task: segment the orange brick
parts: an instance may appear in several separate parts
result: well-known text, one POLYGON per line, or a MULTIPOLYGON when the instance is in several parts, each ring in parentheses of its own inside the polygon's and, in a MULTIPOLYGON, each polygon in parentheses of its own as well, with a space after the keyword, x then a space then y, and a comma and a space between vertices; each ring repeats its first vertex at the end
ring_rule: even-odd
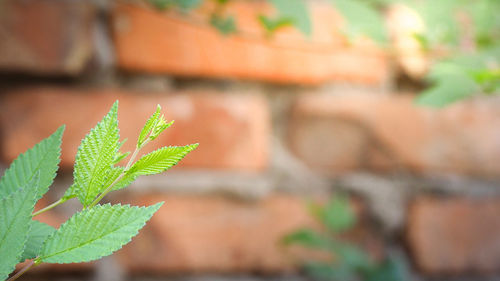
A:
POLYGON ((408 231, 408 241, 416 262, 420 269, 427 273, 435 274, 450 273, 464 273, 473 271, 486 273, 500 270, 500 220, 498 216, 500 209, 500 203, 499 198, 481 199, 467 199, 463 198, 453 199, 445 199, 419 198, 414 203, 410 212, 408 231))
POLYGON ((182 162, 182 167, 224 169, 248 171, 259 171, 267 167, 268 159, 268 141, 270 126, 268 106, 264 99, 257 95, 240 95, 236 93, 227 94, 201 91, 195 92, 170 93, 166 95, 141 93, 137 94, 127 93, 116 90, 82 91, 58 88, 31 88, 9 92, 2 97, 0 114, 2 155, 6 161, 11 162, 17 155, 49 135, 62 124, 66 124, 67 128, 63 138, 62 155, 62 166, 71 168, 80 141, 89 131, 106 113, 115 100, 120 100, 119 114, 121 138, 129 138, 123 149, 133 150, 139 133, 146 120, 156 108, 156 104, 161 104, 167 119, 177 121, 163 135, 145 149, 145 153, 164 145, 185 145, 193 143, 200 143, 198 149, 188 155, 182 162))
MULTIPOLYGON (((258 201, 242 201, 216 196, 190 196, 150 194, 141 198, 133 198, 131 203, 138 205, 150 205, 160 201, 166 201, 165 205, 156 213, 148 224, 132 242, 116 254, 123 265, 133 272, 161 273, 166 272, 254 272, 273 273, 289 271, 294 267, 294 257, 291 251, 279 243, 283 236, 302 227, 313 226, 315 221, 308 212, 303 199, 291 195, 275 194, 258 201)), ((373 234, 367 235, 366 231, 353 232, 353 238, 364 243, 374 245, 373 234)))
POLYGON ((289 141, 292 151, 306 163, 322 172, 333 174, 359 169, 368 169, 385 171, 404 170, 420 173, 453 173, 495 177, 500 173, 500 136, 497 129, 500 125, 500 113, 498 109, 498 100, 470 100, 439 110, 414 105, 412 95, 374 96, 361 95, 349 96, 330 96, 308 95, 298 99, 295 104, 289 132, 289 141))
POLYGON ((91 5, 85 1, 58 0, 54 1, 25 1, 7 0, 1 2, 0 23, 0 69, 6 71, 20 71, 34 73, 54 75, 67 74, 75 74, 81 71, 90 57, 92 50, 92 31, 95 14, 91 5))
POLYGON ((119 66, 125 70, 161 73, 170 73, 176 75, 227 78, 236 78, 284 83, 317 84, 329 81, 349 81, 377 85, 384 82, 388 75, 388 61, 384 54, 370 42, 359 42, 348 47, 345 38, 340 35, 341 18, 329 4, 314 2, 310 3, 314 30, 309 38, 291 27, 277 32, 273 38, 267 38, 257 20, 258 14, 270 14, 271 8, 263 1, 230 1, 226 8, 228 14, 234 15, 237 19, 240 30, 239 34, 227 36, 222 35, 208 24, 210 7, 203 6, 192 15, 184 17, 170 13, 162 13, 141 5, 117 3, 113 12, 113 22, 114 36, 119 66), (201 24, 193 22, 202 20, 201 24))

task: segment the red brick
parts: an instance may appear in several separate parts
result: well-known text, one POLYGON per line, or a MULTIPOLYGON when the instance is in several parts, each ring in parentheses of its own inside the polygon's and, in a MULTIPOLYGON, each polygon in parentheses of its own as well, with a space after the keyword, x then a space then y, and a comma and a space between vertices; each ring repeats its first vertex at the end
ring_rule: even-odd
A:
MULTIPOLYGON (((164 272, 265 272, 270 273, 292 270, 294 261, 290 251, 279 243, 283 236, 302 227, 313 226, 315 221, 309 214, 305 205, 305 200, 289 195, 275 194, 258 201, 242 201, 216 196, 151 195, 131 200, 134 205, 150 205, 159 201, 166 201, 165 205, 156 213, 148 224, 134 240, 116 254, 123 265, 133 272, 159 273, 164 272)), ((367 235, 367 232, 359 231, 353 238, 368 244, 373 242, 373 235, 367 235)))
POLYGON ((91 37, 94 15, 94 10, 87 1, 58 0, 52 1, 28 1, 6 0, 1 2, 0 23, 0 33, 2 40, 0 40, 0 70, 9 71, 19 71, 46 74, 74 74, 82 70, 90 56, 92 44, 91 37))
POLYGON ((440 110, 413 105, 413 95, 371 96, 364 95, 338 96, 307 95, 298 99, 295 104, 289 132, 289 140, 292 151, 306 163, 322 172, 334 174, 357 169, 369 169, 386 171, 405 170, 420 173, 455 173, 494 177, 500 173, 500 163, 498 159, 500 152, 500 114, 498 110, 498 100, 491 99, 483 100, 479 99, 466 101, 440 110))
POLYGON ((162 13, 144 6, 120 3, 115 6, 113 20, 114 36, 119 66, 124 69, 134 71, 142 71, 189 76, 236 78, 284 83, 315 84, 333 80, 350 81, 377 85, 385 81, 388 75, 388 61, 384 54, 370 42, 357 42, 349 46, 339 30, 342 25, 342 19, 330 4, 314 2, 310 4, 314 30, 309 38, 293 28, 287 28, 277 32, 273 38, 266 37, 257 20, 258 15, 272 12, 268 4, 263 1, 231 1, 227 4, 226 11, 237 19, 240 30, 239 34, 227 36, 222 35, 207 23, 211 8, 204 6, 189 16, 185 17, 169 13, 162 13), (193 18, 201 20, 202 24, 193 23, 193 18))
POLYGON ((420 269, 427 273, 435 274, 442 273, 489 272, 500 270, 500 220, 498 216, 500 212, 500 199, 496 198, 472 200, 463 198, 451 199, 418 198, 413 204, 410 213, 408 227, 408 241, 416 262, 420 269))
POLYGON ((8 162, 12 161, 17 155, 49 135, 59 126, 66 124, 67 128, 63 138, 62 155, 62 166, 67 167, 72 166, 78 145, 83 137, 106 113, 115 100, 120 100, 119 114, 121 138, 129 138, 123 149, 133 150, 139 132, 148 117, 156 108, 156 104, 161 104, 167 119, 177 122, 144 150, 146 152, 167 145, 185 145, 193 143, 200 143, 198 149, 188 155, 182 162, 182 166, 196 168, 208 168, 253 171, 259 171, 267 167, 270 123, 267 104, 261 96, 234 93, 228 94, 204 91, 160 94, 139 93, 135 94, 122 92, 118 90, 82 91, 58 88, 30 88, 7 93, 3 96, 0 107, 1 141, 3 158, 8 162))

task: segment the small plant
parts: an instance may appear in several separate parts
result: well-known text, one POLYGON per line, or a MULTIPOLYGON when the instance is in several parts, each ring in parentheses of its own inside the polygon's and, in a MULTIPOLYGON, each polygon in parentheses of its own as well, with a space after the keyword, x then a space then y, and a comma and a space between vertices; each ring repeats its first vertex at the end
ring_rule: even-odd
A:
POLYGON ((307 228, 298 230, 284 237, 283 242, 287 245, 296 244, 307 248, 325 253, 327 258, 323 258, 320 260, 310 260, 304 263, 304 267, 307 273, 315 280, 333 280, 344 281, 353 280, 376 281, 403 281, 407 280, 406 271, 399 260, 392 258, 388 258, 381 262, 376 261, 360 248, 350 243, 343 241, 339 236, 346 232, 354 226, 356 222, 356 216, 350 205, 347 197, 341 196, 335 196, 327 203, 324 206, 312 203, 310 205, 310 210, 312 214, 321 224, 324 228, 322 232, 307 228))
POLYGON ((14 160, 0 180, 0 280, 5 280, 14 269, 16 264, 29 259, 27 265, 8 280, 15 280, 32 267, 44 263, 75 263, 96 260, 113 253, 129 242, 161 206, 163 202, 147 207, 141 207, 117 204, 99 204, 103 197, 112 191, 124 188, 133 182, 138 176, 157 174, 165 171, 176 164, 187 154, 199 145, 195 144, 180 147, 174 146, 164 147, 143 156, 134 162, 141 149, 154 140, 174 122, 167 123, 160 111, 160 105, 147 121, 138 138, 135 151, 131 155, 126 166, 116 166, 121 161, 128 157, 130 152, 121 153, 120 149, 124 142, 120 142, 117 116, 118 102, 115 102, 106 116, 85 137, 79 146, 74 167, 74 182, 68 189, 63 197, 49 206, 33 213, 35 203, 47 192, 55 177, 60 159, 60 148, 64 126, 14 160), (77 198, 84 207, 56 229, 32 218, 55 207, 73 198, 77 198))
MULTIPOLYGON (((423 71, 425 88, 416 100, 418 104, 435 107, 442 107, 457 101, 480 94, 491 95, 500 93, 500 19, 497 15, 500 5, 499 0, 443 0, 439 1, 429 0, 328 0, 346 21, 346 25, 340 25, 339 29, 349 41, 359 37, 368 36, 388 51, 392 51, 389 29, 385 22, 385 14, 394 6, 403 6, 414 12, 417 19, 422 22, 423 27, 413 30, 412 38, 406 38, 405 45, 412 41, 418 45, 418 56, 422 55, 424 61, 429 61, 429 72, 423 71)), ((312 36, 313 26, 308 0, 266 0, 276 9, 271 15, 258 14, 257 19, 269 37, 281 28, 292 26, 308 36, 312 36)), ((209 23, 223 34, 238 33, 240 37, 246 35, 238 27, 238 18, 228 13, 224 7, 232 1, 228 0, 144 0, 158 9, 174 9, 184 14, 200 6, 204 2, 211 2, 215 4, 211 13, 209 23)), ((404 25, 408 25, 413 19, 408 19, 404 25)), ((412 56, 411 47, 406 53, 412 56)), ((419 80, 423 77, 415 77, 419 80)))

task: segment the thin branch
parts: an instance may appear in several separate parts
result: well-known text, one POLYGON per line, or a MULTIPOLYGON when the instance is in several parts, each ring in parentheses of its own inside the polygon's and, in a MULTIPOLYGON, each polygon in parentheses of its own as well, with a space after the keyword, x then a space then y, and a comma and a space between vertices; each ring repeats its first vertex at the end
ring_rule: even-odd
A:
POLYGON ((32 260, 27 264, 18 272, 14 275, 8 279, 6 280, 9 281, 13 281, 17 279, 27 271, 34 266, 36 266, 35 260, 32 260))
POLYGON ((33 213, 32 216, 33 217, 34 217, 51 209, 65 202, 74 197, 64 197, 60 199, 46 207, 38 211, 33 213))

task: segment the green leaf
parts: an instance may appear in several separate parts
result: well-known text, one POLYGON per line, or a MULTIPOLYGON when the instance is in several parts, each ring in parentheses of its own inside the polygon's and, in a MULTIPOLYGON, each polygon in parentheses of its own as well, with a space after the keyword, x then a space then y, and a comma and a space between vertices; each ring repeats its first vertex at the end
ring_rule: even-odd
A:
POLYGON ((408 270, 405 263, 400 259, 390 257, 379 264, 378 264, 372 269, 365 273, 365 279, 363 280, 370 281, 402 281, 409 280, 409 275, 408 270))
MULTIPOLYGON (((126 187, 132 183, 137 177, 138 176, 127 174, 125 174, 114 186, 112 190, 118 190, 126 187)), ((109 177, 105 185, 106 186, 110 186, 121 174, 125 172, 125 171, 124 167, 120 167, 116 166, 118 167, 113 167, 112 171, 110 172, 109 177)))
POLYGON ((141 147, 142 145, 146 140, 158 122, 160 115, 161 108, 160 105, 157 105, 157 109, 156 110, 152 115, 146 122, 144 126, 139 135, 137 143, 137 148, 141 147))
POLYGON ((355 280, 355 271, 351 268, 344 264, 336 264, 328 263, 313 261, 307 261, 304 266, 308 274, 312 276, 316 280, 335 280, 350 281, 355 280))
POLYGON ((58 165, 60 161, 60 148, 62 136, 64 130, 64 126, 60 126, 52 135, 38 143, 32 148, 28 150, 23 154, 19 155, 5 172, 4 176, 0 180, 0 198, 3 198, 15 191, 20 187, 30 187, 26 185, 33 180, 34 175, 39 173, 39 186, 35 200, 39 199, 47 192, 55 177, 58 169, 58 165))
POLYGON ((27 238, 24 251, 19 262, 22 262, 27 259, 31 259, 37 257, 41 249, 43 244, 48 237, 54 233, 56 229, 44 223, 34 220, 31 223, 31 227, 29 232, 27 238))
POLYGON ((330 249, 332 245, 328 239, 323 235, 311 229, 304 228, 296 231, 284 237, 282 241, 286 245, 295 244, 299 244, 303 246, 314 248, 325 249, 330 249))
POLYGON ((348 34, 351 34, 355 36, 364 35, 368 36, 375 40, 375 41, 383 43, 387 41, 387 34, 383 18, 379 12, 375 8, 375 7, 366 2, 350 0, 331 0, 334 5, 340 12, 347 21, 348 27, 348 34))
POLYGON ((424 91, 417 97, 416 102, 417 104, 427 106, 439 108, 471 96, 478 91, 478 87, 474 81, 466 76, 459 75, 453 78, 451 77, 447 79, 440 81, 433 86, 428 89, 424 91))
POLYGON ((113 161, 113 165, 117 164, 118 163, 129 156, 130 154, 130 152, 128 152, 122 153, 118 152, 113 161))
POLYGON ((157 9, 162 10, 163 10, 174 7, 178 8, 182 11, 188 11, 195 8, 201 4, 201 0, 149 0, 147 1, 157 9))
POLYGON ((190 152, 199 146, 196 144, 191 144, 193 145, 181 146, 176 146, 164 147, 150 153, 142 157, 127 171, 127 174, 136 176, 145 175, 151 175, 160 173, 165 171, 176 164, 190 152))
POLYGON ((237 31, 235 18, 231 16, 225 16, 217 14, 212 14, 210 20, 210 24, 214 27, 221 33, 225 35, 228 35, 236 32, 237 31))
POLYGON ((0 200, 0 252, 1 256, 0 261, 0 280, 6 279, 9 273, 13 271, 15 266, 19 261, 24 249, 31 223, 31 215, 33 211, 36 200, 39 176, 35 175, 31 182, 23 187, 18 189, 0 200))
POLYGON ((125 205, 98 205, 78 213, 73 216, 58 229, 53 235, 48 238, 43 246, 38 262, 55 263, 65 263, 86 262, 98 259, 111 254, 119 249, 130 241, 161 206, 163 202, 147 207, 140 207, 125 205))
POLYGON ((356 217, 354 212, 351 207, 349 200, 346 196, 339 195, 336 196, 328 202, 319 215, 322 221, 331 231, 336 232, 342 232, 347 230, 353 227, 356 221, 356 217))
POLYGON ((171 126, 174 122, 174 121, 167 123, 163 115, 159 118, 159 119, 150 136, 150 140, 154 140, 155 139, 166 129, 171 126))
POLYGON ((104 186, 117 154, 119 145, 119 134, 117 116, 118 102, 115 102, 109 112, 90 132, 82 141, 77 153, 74 169, 74 185, 72 186, 74 192, 69 191, 69 194, 76 194, 79 200, 85 207, 92 203, 95 198, 106 186, 104 186))
POLYGON ((290 21, 302 32, 307 35, 311 34, 312 30, 308 7, 303 0, 271 0, 271 2, 274 6, 279 12, 279 16, 290 21))
POLYGON ((457 12, 458 7, 463 5, 464 2, 459 0, 448 0, 432 1, 426 0, 424 1, 406 1, 409 6, 416 10, 423 19, 425 23, 426 27, 425 33, 423 35, 430 44, 432 46, 446 44, 458 44, 460 36, 460 28, 457 19, 457 12))
POLYGON ((273 33, 277 30, 283 27, 285 27, 293 25, 293 20, 292 20, 288 18, 281 17, 275 18, 270 18, 263 15, 259 15, 258 19, 261 24, 266 30, 268 32, 272 34, 273 33))

